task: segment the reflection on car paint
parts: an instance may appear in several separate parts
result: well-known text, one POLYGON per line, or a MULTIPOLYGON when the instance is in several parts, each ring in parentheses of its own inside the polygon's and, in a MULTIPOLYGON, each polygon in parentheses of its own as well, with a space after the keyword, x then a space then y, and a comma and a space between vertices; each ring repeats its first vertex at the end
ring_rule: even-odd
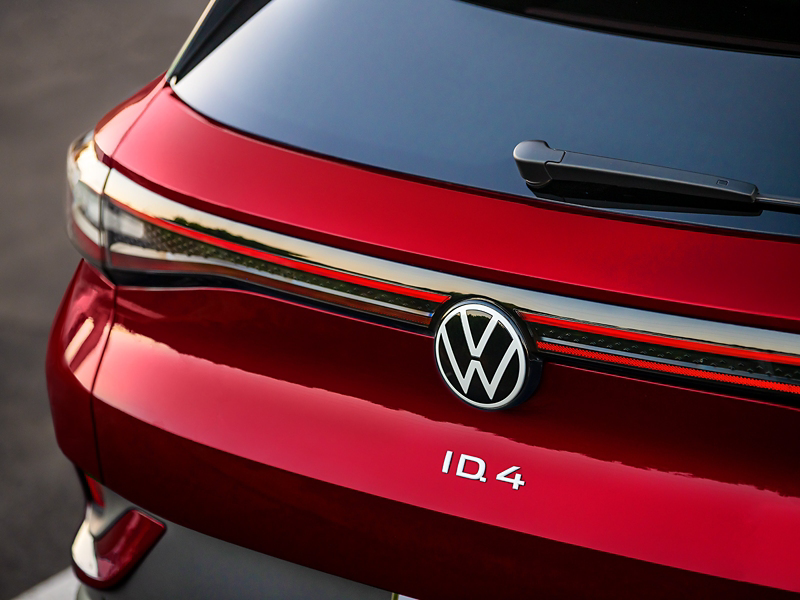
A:
MULTIPOLYGON (((359 396, 317 386, 315 374, 294 370, 288 365, 309 363, 318 352, 328 356, 329 365, 345 380, 363 363, 348 360, 357 347, 374 347, 373 371, 387 381, 424 368, 425 352, 409 353, 400 365, 391 361, 398 337, 413 336, 414 345, 429 345, 428 338, 364 323, 363 329, 370 333, 340 341, 319 326, 315 350, 298 343, 280 350, 287 355, 276 363, 277 349, 264 349, 258 373, 241 360, 258 345, 250 345, 229 357, 229 366, 208 360, 204 343, 187 329, 201 323, 200 314, 177 317, 167 306, 168 324, 152 326, 129 310, 121 310, 119 322, 113 327, 95 390, 99 402, 171 434, 253 462, 358 491, 535 536, 707 574, 780 587, 796 586, 796 570, 790 557, 800 551, 800 496, 741 482, 727 482, 692 473, 691 460, 675 471, 626 464, 622 456, 601 458, 582 451, 549 448, 535 432, 549 425, 533 410, 524 415, 529 431, 506 437, 501 423, 477 427, 460 422, 458 405, 426 376, 409 382, 420 401, 401 407, 365 388, 359 396), (475 471, 465 461, 478 459, 491 466, 524 465, 524 495, 507 485, 477 485, 467 477, 442 477, 442 457, 452 448, 469 449, 461 469, 466 474, 475 471), (182 339, 180 351, 165 340, 182 339), (339 354, 325 354, 336 345, 339 354)), ((264 305, 264 310, 293 312, 301 308, 251 295, 245 304, 264 305)), ((162 300, 171 302, 188 292, 164 290, 162 300)), ((343 318, 322 312, 314 319, 323 323, 343 318)), ((543 403, 551 403, 558 389, 544 391, 543 403)), ((100 431, 101 440, 120 435, 125 432, 100 431)), ((211 294, 240 294, 220 291, 211 294)))

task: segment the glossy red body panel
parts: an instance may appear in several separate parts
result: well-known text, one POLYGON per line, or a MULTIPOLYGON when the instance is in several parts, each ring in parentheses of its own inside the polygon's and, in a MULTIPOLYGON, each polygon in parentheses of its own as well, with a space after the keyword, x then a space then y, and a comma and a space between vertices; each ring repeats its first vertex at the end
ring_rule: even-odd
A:
POLYGON ((800 277, 792 276, 790 265, 800 264, 800 244, 786 239, 767 239, 649 221, 602 217, 588 212, 520 198, 508 198, 390 175, 271 145, 225 129, 196 114, 165 88, 159 92, 113 154, 113 163, 141 183, 181 201, 218 214, 287 233, 399 261, 523 287, 680 314, 800 332, 800 277), (486 214, 502 226, 487 227, 486 214))
POLYGON ((349 578, 401 591, 420 599, 519 597, 632 599, 649 598, 771 598, 790 597, 786 592, 666 567, 529 536, 335 486, 248 461, 175 436, 101 404, 104 423, 122 435, 106 440, 105 456, 122 470, 113 475, 113 484, 128 495, 136 495, 162 514, 176 515, 184 525, 231 542, 349 578), (130 447, 145 448, 145 452, 132 452, 130 447))
POLYGON ((102 153, 108 158, 113 154, 125 135, 151 101, 164 86, 165 81, 163 75, 149 83, 130 98, 121 103, 107 114, 98 123, 95 128, 94 136, 96 147, 101 149, 102 153))
MULTIPOLYGON (((55 322, 48 355, 48 383, 59 442, 66 455, 117 493, 163 518, 224 540, 328 572, 419 598, 518 597, 767 597, 800 590, 800 411, 794 408, 547 362, 535 398, 513 409, 495 413, 477 411, 454 398, 436 372, 432 338, 424 329, 406 330, 255 293, 221 289, 152 289, 115 287, 84 262, 70 287, 55 322), (486 461, 486 483, 455 475, 460 454, 486 461), (494 476, 516 465, 526 484, 517 490, 494 476), (448 449, 455 454, 446 474, 441 467, 448 449)), ((138 182, 170 198, 219 215, 307 239, 410 264, 531 289, 716 320, 800 332, 800 281, 786 266, 800 264, 800 245, 793 241, 617 217, 398 176, 281 147, 228 130, 189 110, 160 79, 108 115, 94 137, 107 162, 138 182), (487 227, 486 214, 503 227, 487 227)))
POLYGON ((89 473, 100 476, 100 466, 96 451, 95 436, 90 394, 99 363, 111 325, 113 316, 114 288, 99 272, 82 261, 73 278, 55 318, 48 345, 46 361, 46 373, 51 410, 57 440, 62 451, 76 464, 89 473))
POLYGON ((116 317, 95 385, 97 433, 107 486, 158 515, 224 539, 344 576, 419 597, 488 597, 502 584, 520 593, 587 594, 627 597, 719 594, 748 597, 769 591, 750 584, 800 591, 800 479, 799 410, 547 363, 536 398, 516 409, 498 413, 480 412, 455 400, 436 374, 431 337, 245 292, 221 290, 144 290, 118 288, 116 317), (483 458, 488 466, 486 484, 441 472, 446 450, 483 458), (518 465, 527 485, 516 491, 493 476, 509 466, 518 465))

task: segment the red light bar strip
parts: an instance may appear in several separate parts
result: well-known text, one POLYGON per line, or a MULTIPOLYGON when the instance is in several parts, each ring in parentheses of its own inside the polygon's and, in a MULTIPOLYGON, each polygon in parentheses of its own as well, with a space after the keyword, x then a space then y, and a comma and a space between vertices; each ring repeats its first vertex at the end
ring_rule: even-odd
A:
POLYGON ((563 354, 593 360, 676 375, 694 377, 713 381, 743 385, 775 391, 800 394, 800 386, 795 385, 709 371, 638 359, 592 351, 537 340, 537 348, 543 351, 563 354))
POLYGON ((631 341, 636 341, 702 352, 706 352, 726 356, 766 361, 785 364, 800 365, 800 357, 709 343, 614 328, 552 317, 523 311, 518 311, 524 321, 558 327, 589 333, 599 334, 631 341))
POLYGON ((109 219, 107 244, 112 267, 147 272, 158 270, 181 272, 202 268, 203 272, 222 274, 313 299, 428 326, 438 307, 452 297, 475 296, 490 298, 514 310, 526 321, 540 351, 610 363, 650 371, 796 394, 800 393, 800 338, 798 334, 623 307, 487 282, 412 266, 296 238, 211 214, 165 197, 133 181, 112 169, 103 188, 113 210, 128 213, 144 223, 145 232, 126 231, 109 219))
POLYGON ((256 249, 220 238, 162 219, 140 212, 127 205, 123 205, 123 209, 140 219, 177 234, 205 243, 254 258, 286 267, 350 283, 401 295, 438 303, 442 303, 449 299, 449 296, 432 292, 368 278, 288 258, 256 249))
MULTIPOLYGON (((269 280, 263 284, 274 289, 291 293, 323 302, 334 304, 391 318, 414 323, 425 326, 430 325, 430 316, 424 313, 418 314, 407 309, 378 305, 368 299, 362 300, 351 297, 343 297, 339 294, 326 292, 320 289, 312 289, 277 280, 269 280)), ((122 254, 116 257, 115 266, 135 270, 143 265, 135 259, 131 261, 129 256, 122 254)), ((208 272, 224 276, 237 277, 237 272, 233 269, 214 265, 209 268, 208 272)), ((184 263, 176 262, 175 267, 179 272, 184 263)))

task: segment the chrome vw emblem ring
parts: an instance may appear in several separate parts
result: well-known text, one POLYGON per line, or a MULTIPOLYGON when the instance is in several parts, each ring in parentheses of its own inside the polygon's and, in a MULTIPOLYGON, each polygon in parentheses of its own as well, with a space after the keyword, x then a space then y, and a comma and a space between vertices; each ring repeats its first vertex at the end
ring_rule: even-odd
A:
POLYGON ((435 332, 435 356, 439 373, 451 391, 468 404, 485 410, 495 410, 510 407, 528 398, 537 385, 541 374, 541 362, 531 355, 526 336, 513 317, 492 302, 478 299, 468 299, 454 304, 442 317, 435 332))

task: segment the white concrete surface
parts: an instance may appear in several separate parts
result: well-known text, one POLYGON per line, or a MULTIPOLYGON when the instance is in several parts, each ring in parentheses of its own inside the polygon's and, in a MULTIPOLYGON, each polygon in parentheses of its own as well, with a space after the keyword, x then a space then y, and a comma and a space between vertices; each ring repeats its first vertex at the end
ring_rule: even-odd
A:
POLYGON ((44 581, 18 596, 14 600, 74 600, 80 585, 71 568, 67 568, 44 581))

